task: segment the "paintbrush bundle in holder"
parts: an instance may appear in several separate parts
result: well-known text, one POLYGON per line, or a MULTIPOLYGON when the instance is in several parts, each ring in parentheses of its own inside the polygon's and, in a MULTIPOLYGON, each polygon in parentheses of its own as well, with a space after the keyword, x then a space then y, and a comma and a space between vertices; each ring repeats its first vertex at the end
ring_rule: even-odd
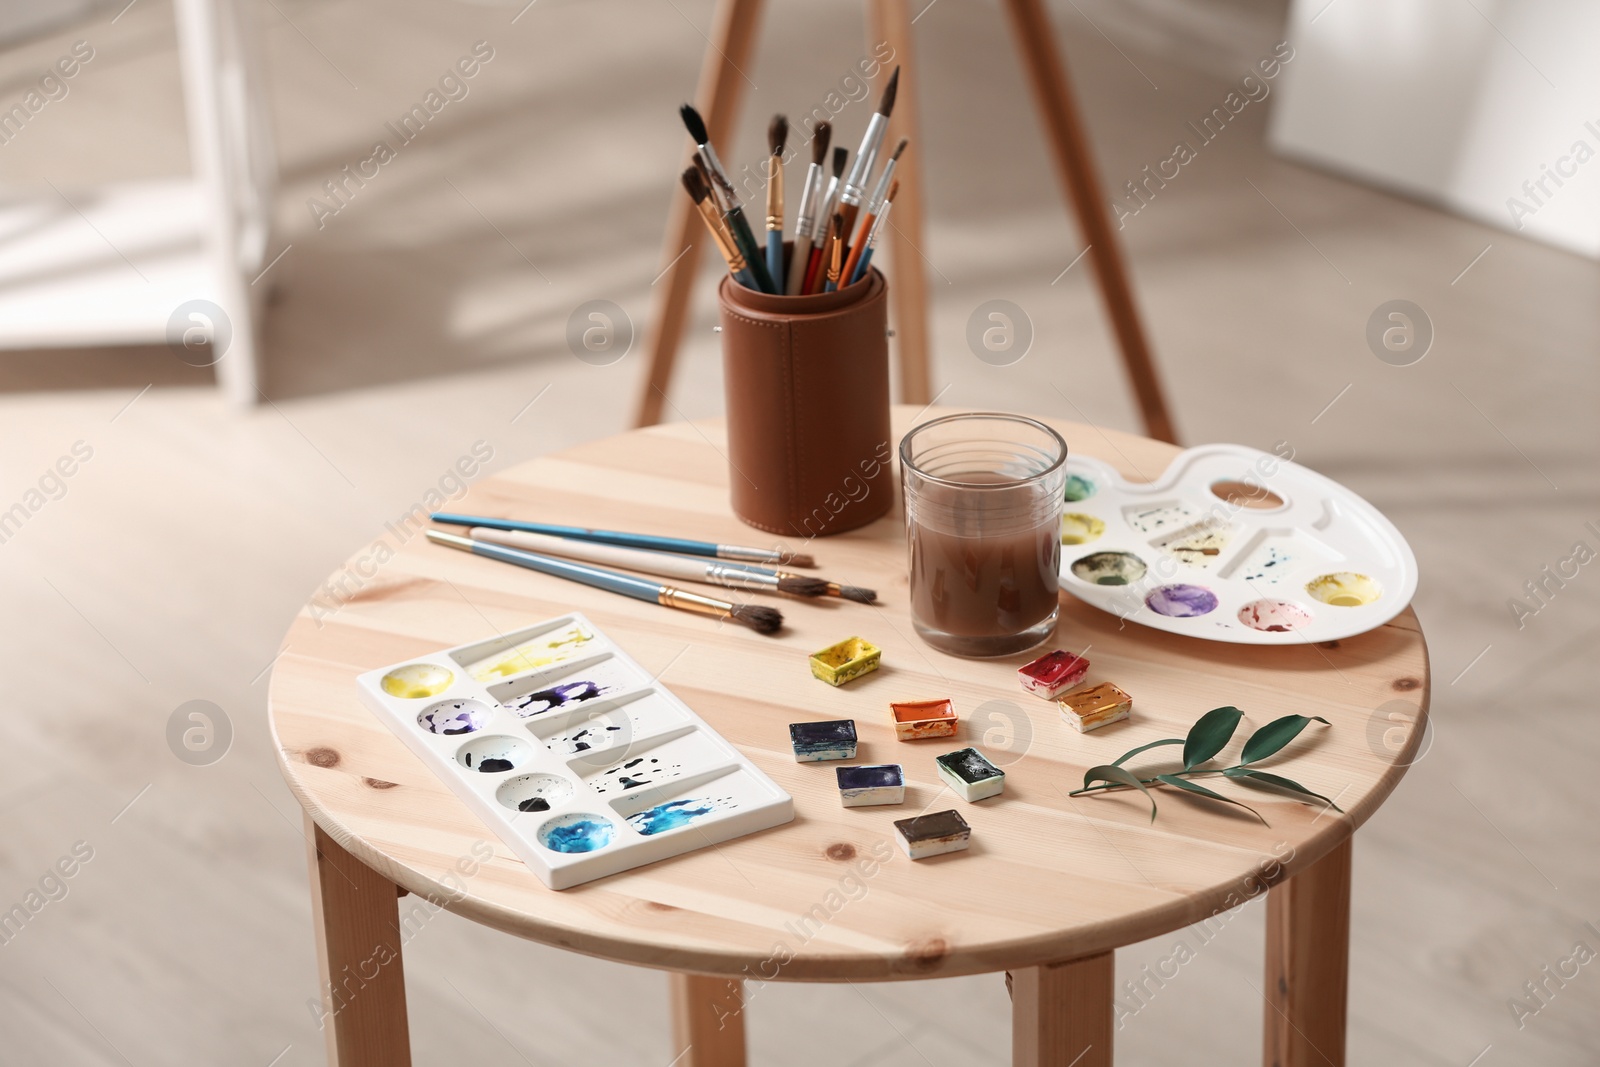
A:
MULTIPOLYGON (((905 164, 906 140, 900 140, 881 168, 877 166, 897 92, 899 68, 889 78, 852 162, 849 151, 834 144, 832 124, 822 121, 810 132, 809 161, 792 215, 785 197, 784 162, 801 147, 783 114, 771 119, 762 173, 766 203, 746 209, 717 154, 701 115, 687 104, 679 112, 697 151, 682 181, 729 268, 718 289, 724 362, 732 509, 741 520, 763 531, 806 539, 854 530, 885 515, 894 502, 888 378, 887 283, 871 260, 898 187, 895 170, 905 164), (750 218, 765 220, 760 243, 750 218)), ((788 582, 787 593, 806 583, 788 582)))

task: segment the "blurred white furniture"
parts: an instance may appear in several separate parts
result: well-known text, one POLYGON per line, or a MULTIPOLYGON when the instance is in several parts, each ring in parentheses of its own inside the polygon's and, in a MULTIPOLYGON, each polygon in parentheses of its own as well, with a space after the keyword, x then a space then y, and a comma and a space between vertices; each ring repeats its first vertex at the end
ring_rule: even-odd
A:
MULTIPOLYGON (((174 0, 193 172, 189 178, 77 188, 58 181, 48 194, 0 198, 0 348, 156 344, 224 334, 205 308, 179 310, 192 301, 210 301, 227 317, 227 344, 182 354, 191 363, 215 362, 219 384, 231 403, 250 404, 258 399, 255 357, 265 284, 251 285, 266 264, 275 164, 260 81, 236 0, 174 0)), ((71 122, 71 115, 45 112, 37 119, 71 122)))
POLYGON ((1600 113, 1592 108, 1600 90, 1600 67, 1594 63, 1594 42, 1600 38, 1600 5, 1580 0, 1293 0, 1287 36, 1297 53, 1284 68, 1269 134, 1273 147, 1287 155, 1445 206, 1469 217, 1594 258, 1600 258, 1600 113))

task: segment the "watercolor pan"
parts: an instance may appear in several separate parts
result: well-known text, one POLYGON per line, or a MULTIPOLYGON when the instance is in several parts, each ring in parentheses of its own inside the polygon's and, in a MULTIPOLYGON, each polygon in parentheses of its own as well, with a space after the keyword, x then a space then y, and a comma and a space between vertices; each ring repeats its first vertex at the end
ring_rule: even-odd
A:
POLYGON ((810 655, 810 666, 813 676, 833 686, 839 686, 877 669, 881 661, 881 650, 859 637, 853 636, 810 655))
POLYGON ((999 794, 1003 791, 1005 779, 1004 772, 994 765, 975 748, 971 747, 936 756, 936 768, 941 778, 959 795, 968 802, 976 802, 999 794))
POLYGON ((1063 718, 1080 733, 1086 733, 1130 717, 1132 708, 1132 697, 1110 682, 1078 689, 1057 698, 1063 718))
POLYGON ((851 766, 836 768, 836 776, 842 807, 874 806, 903 803, 905 794, 904 768, 897 764, 851 766))
POLYGON ((793 723, 789 725, 792 748, 797 762, 855 759, 858 745, 855 720, 843 719, 818 722, 793 723))
POLYGON ((1045 699, 1053 699, 1082 682, 1090 666, 1088 660, 1063 650, 1056 650, 1045 654, 1018 669, 1021 686, 1028 692, 1045 699))
POLYGON ((574 612, 489 640, 451 648, 359 675, 355 682, 364 703, 550 888, 560 890, 789 822, 793 817, 793 799, 582 615, 574 612))
POLYGON ((1161 630, 1221 642, 1296 646, 1352 637, 1385 624, 1406 608, 1418 587, 1417 562, 1403 535, 1371 504, 1344 486, 1278 455, 1240 445, 1215 444, 1186 449, 1153 482, 1128 482, 1107 463, 1084 455, 1069 455, 1067 505, 1073 521, 1062 528, 1061 588, 1084 601, 1123 619, 1161 630))
POLYGON ((900 847, 914 860, 969 849, 971 829, 959 812, 952 809, 923 815, 894 822, 900 847))
POLYGON ((929 700, 891 703, 890 707, 898 741, 940 737, 950 737, 956 735, 958 719, 950 698, 929 700))

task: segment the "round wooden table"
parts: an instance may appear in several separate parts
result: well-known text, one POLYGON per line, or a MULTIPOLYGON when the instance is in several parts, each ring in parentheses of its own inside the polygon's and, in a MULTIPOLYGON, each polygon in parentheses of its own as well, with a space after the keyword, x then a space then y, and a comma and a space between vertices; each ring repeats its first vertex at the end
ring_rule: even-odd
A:
MULTIPOLYGON (((398 899, 408 891, 497 929, 571 950, 671 972, 677 1062, 698 1067, 744 1063, 741 980, 874 981, 1008 971, 1013 999, 1014 1064, 1109 1065, 1112 1061, 1114 949, 1213 917, 1268 890, 1265 1064, 1343 1064, 1351 836, 1394 788, 1422 741, 1430 678, 1423 635, 1411 610, 1364 636, 1312 646, 1267 648, 1204 642, 1130 625, 1066 596, 1053 646, 1089 652, 1097 679, 1115 681, 1135 699, 1132 720, 1083 736, 1064 725, 1055 706, 1021 691, 1014 670, 1032 654, 996 661, 961 660, 933 652, 912 633, 903 536, 899 509, 862 530, 809 543, 826 577, 879 589, 881 605, 784 600, 785 628, 775 639, 426 543, 419 522, 390 526, 381 541, 363 547, 293 623, 273 672, 269 703, 283 774, 305 810, 330 1063, 390 1067, 409 1063, 398 899), (793 823, 560 892, 548 890, 357 698, 356 674, 574 610, 585 612, 795 798, 793 823), (1214 802, 1163 792, 1155 823, 1143 798, 1125 792, 1070 798, 1086 770, 1148 740, 1182 735, 1202 712, 1229 703, 1247 715, 1230 753, 1252 729, 1289 712, 1326 717, 1271 761, 1271 769, 1335 799, 1342 811, 1215 782, 1261 811, 1270 826, 1214 802), (824 716, 856 719, 863 761, 904 763, 909 788, 902 807, 842 808, 830 764, 794 762, 786 724, 824 716), (953 806, 974 828, 970 851, 914 863, 894 844, 892 820, 953 806), (974 805, 959 800, 934 773, 935 754, 975 743, 1007 771, 1005 794, 974 805), (948 695, 963 718, 957 739, 896 742, 888 701, 948 695), (882 647, 882 669, 838 690, 810 677, 808 654, 853 634, 882 647)), ((638 430, 531 461, 477 483, 452 509, 754 545, 772 542, 731 517, 719 421, 638 430)), ((1155 477, 1177 450, 1142 438, 1049 419, 1077 452, 1097 456, 1135 480, 1155 477)), ((942 411, 896 409, 895 434, 942 411)))

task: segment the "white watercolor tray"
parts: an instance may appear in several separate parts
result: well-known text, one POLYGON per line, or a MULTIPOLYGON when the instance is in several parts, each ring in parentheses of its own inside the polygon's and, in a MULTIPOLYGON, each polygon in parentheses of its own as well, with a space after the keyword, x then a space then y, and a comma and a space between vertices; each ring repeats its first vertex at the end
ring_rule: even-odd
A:
POLYGON ((1347 488, 1290 460, 1243 445, 1213 444, 1187 449, 1152 483, 1129 483, 1108 465, 1090 457, 1069 457, 1061 565, 1062 587, 1080 599, 1130 621, 1167 631, 1222 642, 1290 646, 1350 637, 1388 622, 1408 605, 1418 587, 1417 561, 1403 536, 1376 508, 1347 488))
POLYGON ((551 889, 562 889, 791 821, 793 800, 582 615, 573 613, 507 634, 365 673, 356 679, 363 700, 551 889))

